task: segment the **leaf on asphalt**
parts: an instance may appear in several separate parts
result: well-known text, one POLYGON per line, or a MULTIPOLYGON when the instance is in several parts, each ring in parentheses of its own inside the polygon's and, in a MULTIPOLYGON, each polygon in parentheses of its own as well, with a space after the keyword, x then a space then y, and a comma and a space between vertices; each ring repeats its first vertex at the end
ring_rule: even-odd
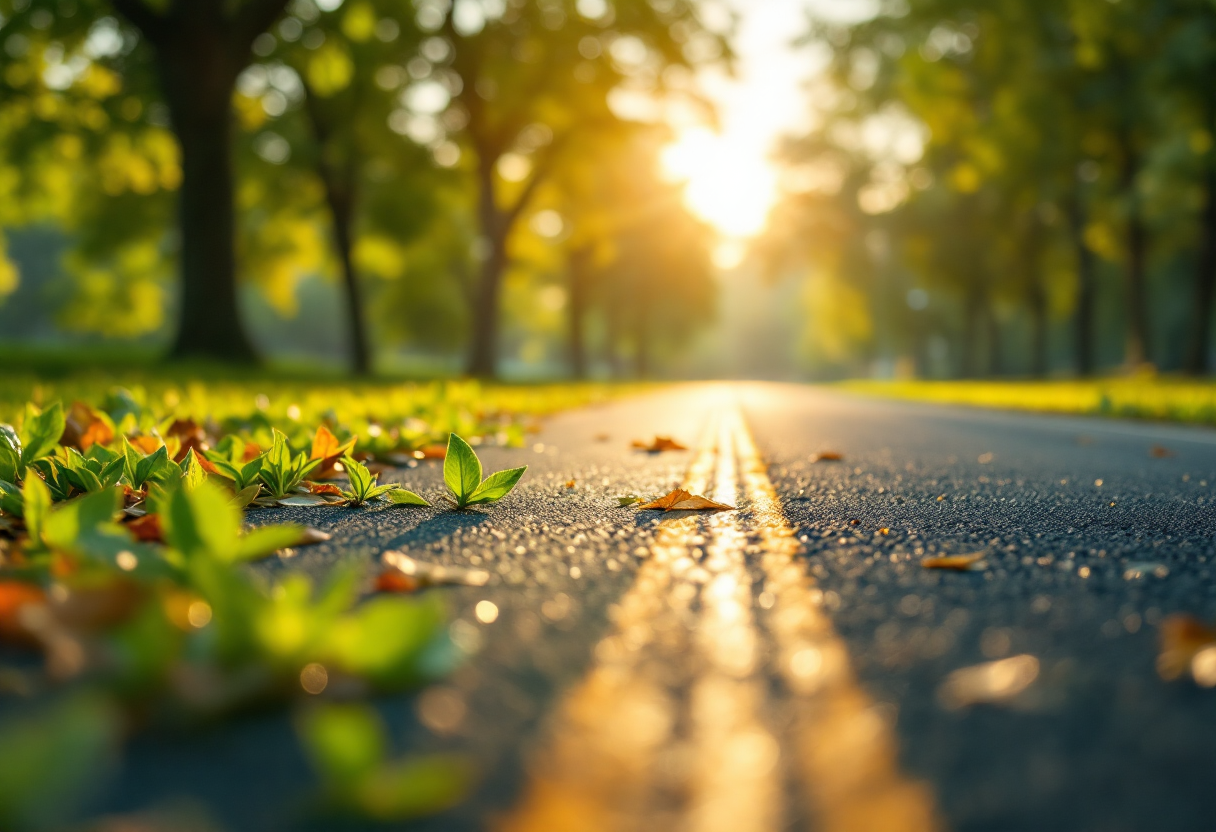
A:
POLYGON ((938 689, 938 699, 944 707, 954 710, 978 704, 1001 704, 1009 701, 1027 689, 1039 677, 1040 661, 1032 655, 1024 654, 1000 660, 962 668, 950 673, 938 689))
POLYGON ((313 440, 309 459, 321 461, 311 475, 315 479, 326 479, 336 474, 336 463, 354 447, 357 437, 353 437, 344 443, 340 442, 334 434, 324 425, 319 425, 313 440))
POLYGON ((442 565, 417 560, 399 551, 390 550, 381 555, 384 564, 417 581, 420 586, 450 585, 485 586, 489 581, 490 573, 484 570, 442 565))
POLYGON ((445 458, 447 447, 441 444, 431 444, 415 450, 412 452, 412 456, 416 459, 420 460, 429 459, 433 460, 445 458))
POLYGON ((283 506, 307 507, 329 505, 333 503, 324 496, 316 494, 294 494, 278 499, 277 504, 283 506))
POLYGON ((389 568, 381 572, 374 585, 374 591, 385 593, 411 593, 417 591, 421 586, 420 582, 412 576, 406 574, 395 568, 389 568))
POLYGON ((342 496, 342 491, 338 486, 331 484, 318 483, 305 481, 303 485, 307 486, 310 494, 321 495, 330 495, 340 497, 342 496))
POLYGON ((825 462, 833 462, 842 461, 844 458, 843 454, 835 451, 824 451, 813 455, 809 458, 812 463, 825 462))
POLYGON ((669 451, 684 451, 689 449, 679 442, 668 436, 656 436, 652 442, 648 443, 638 440, 633 441, 631 446, 632 448, 650 453, 659 453, 669 451))
POLYGON ((430 506, 429 502, 419 495, 405 489, 397 488, 387 492, 385 495, 389 502, 395 505, 422 506, 430 506))
POLYGON ((983 568, 982 562, 987 553, 981 552, 971 554, 933 557, 924 558, 921 562, 921 567, 931 569, 939 569, 957 571, 975 571, 983 568))
POLYGON ((291 546, 298 547, 314 545, 331 540, 332 535, 319 529, 309 526, 303 527, 298 538, 291 546))
POLYGON ((618 505, 620 507, 625 507, 644 502, 644 498, 631 494, 617 497, 618 505))
POLYGON ((565 488, 570 489, 574 489, 577 485, 575 478, 567 481, 564 485, 565 488))
POLYGON ((1167 617, 1161 622, 1159 630, 1159 652, 1156 664, 1157 671, 1163 680, 1172 681, 1180 678, 1190 671, 1197 682, 1209 688, 1216 684, 1216 629, 1194 616, 1187 614, 1175 614, 1167 617))
POLYGON ((241 490, 234 495, 233 502, 238 508, 244 509, 256 501, 262 489, 261 483, 254 483, 241 490))
POLYGON ((1150 456, 1154 458, 1168 458, 1176 456, 1170 449, 1160 445, 1153 445, 1149 451, 1150 456))
POLYGON ((639 506, 640 510, 684 511, 693 511, 710 510, 714 511, 735 510, 734 506, 719 503, 699 495, 694 495, 683 489, 677 488, 666 495, 657 499, 639 506))

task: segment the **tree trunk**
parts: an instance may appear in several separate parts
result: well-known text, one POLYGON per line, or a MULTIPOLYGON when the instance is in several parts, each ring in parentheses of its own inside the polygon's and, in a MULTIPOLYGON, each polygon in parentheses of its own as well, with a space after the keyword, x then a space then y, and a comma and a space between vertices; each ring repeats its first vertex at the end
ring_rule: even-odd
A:
POLYGON ((585 326, 591 265, 591 250, 586 248, 580 248, 571 253, 568 264, 569 278, 568 317, 568 346, 571 376, 579 381, 587 377, 585 333, 585 326))
POLYGON ((365 309, 362 297, 362 289, 354 266, 352 254, 353 249, 354 183, 351 176, 343 186, 325 177, 327 200, 333 216, 333 226, 335 246, 339 259, 347 302, 347 312, 351 351, 352 369, 355 375, 366 376, 372 372, 372 356, 365 318, 365 309))
POLYGON ((493 176, 494 157, 487 153, 479 153, 477 178, 479 194, 478 211, 481 229, 488 246, 474 294, 472 313, 472 338, 468 368, 470 376, 493 379, 497 373, 499 310, 502 283, 507 263, 505 218, 496 205, 493 176))
POLYGON ((1125 352, 1125 365, 1134 368, 1146 362, 1150 354, 1146 275, 1147 247, 1147 234, 1141 214, 1136 182, 1139 170, 1139 155, 1129 149, 1125 153, 1122 182, 1128 208, 1127 225, 1127 258, 1125 269, 1128 327, 1125 352))
POLYGON ((231 140, 231 103, 236 77, 244 63, 232 59, 224 39, 223 22, 206 15, 197 16, 198 29, 171 39, 157 48, 157 66, 173 129, 181 147, 182 182, 178 198, 179 206, 181 292, 178 330, 171 354, 178 358, 197 357, 235 361, 252 361, 256 354, 243 328, 239 313, 235 255, 235 214, 231 140))
POLYGON ((1076 261, 1078 289, 1074 328, 1074 348, 1077 374, 1082 377, 1091 376, 1095 370, 1094 347, 1094 307, 1096 296, 1095 258, 1084 237, 1087 220, 1081 194, 1074 194, 1068 205, 1068 217, 1076 261))
POLYGON ((1216 294, 1216 162, 1209 151, 1205 166, 1205 202, 1201 227, 1201 247, 1197 263, 1194 294, 1192 332, 1185 365, 1188 372, 1195 374, 1204 374, 1210 370, 1209 354, 1213 298, 1216 294))

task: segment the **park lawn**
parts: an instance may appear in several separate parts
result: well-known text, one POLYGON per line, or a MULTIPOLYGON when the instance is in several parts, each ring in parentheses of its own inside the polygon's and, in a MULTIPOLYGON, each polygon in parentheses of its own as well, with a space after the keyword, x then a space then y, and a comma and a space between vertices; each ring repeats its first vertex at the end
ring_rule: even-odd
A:
POLYGON ((1075 380, 1043 381, 890 381, 858 380, 843 382, 838 387, 852 392, 928 402, 1004 409, 1216 425, 1216 381, 1146 376, 1075 380))
POLYGON ((341 436, 359 437, 359 449, 380 455, 446 442, 450 432, 499 444, 520 446, 536 419, 562 410, 593 404, 643 389, 640 384, 578 383, 508 384, 460 380, 409 381, 389 379, 350 380, 337 376, 266 370, 235 370, 201 366, 150 365, 129 369, 42 367, 22 367, 0 370, 0 423, 18 424, 28 401, 42 408, 60 400, 66 410, 77 401, 119 417, 124 410, 138 410, 142 427, 180 419, 217 426, 216 433, 268 434, 271 428, 283 431, 297 448, 306 448, 317 426, 324 423, 341 436))

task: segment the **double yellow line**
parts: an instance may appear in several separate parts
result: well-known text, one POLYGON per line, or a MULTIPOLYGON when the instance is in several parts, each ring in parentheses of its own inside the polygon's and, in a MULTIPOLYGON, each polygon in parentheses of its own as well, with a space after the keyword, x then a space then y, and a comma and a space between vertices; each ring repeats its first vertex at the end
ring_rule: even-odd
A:
POLYGON ((822 595, 797 558, 799 548, 741 412, 733 408, 714 414, 705 428, 683 488, 740 507, 741 511, 666 521, 631 587, 614 609, 612 632, 596 645, 591 669, 560 703, 547 745, 536 760, 521 803, 500 823, 501 832, 767 832, 786 828, 789 817, 807 817, 824 832, 929 832, 940 828, 930 791, 899 773, 891 729, 855 680, 845 647, 822 609, 822 595), (784 683, 774 691, 773 669, 784 683))

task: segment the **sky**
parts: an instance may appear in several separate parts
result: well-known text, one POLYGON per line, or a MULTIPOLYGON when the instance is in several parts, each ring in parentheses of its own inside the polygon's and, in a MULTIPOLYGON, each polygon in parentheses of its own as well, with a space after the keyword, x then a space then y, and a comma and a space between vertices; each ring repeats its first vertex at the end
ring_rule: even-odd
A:
POLYGON ((779 138, 804 128, 812 110, 803 85, 825 66, 826 55, 813 49, 793 47, 793 41, 806 30, 808 12, 830 19, 862 20, 874 13, 874 0, 724 0, 739 17, 734 43, 737 60, 735 76, 703 71, 699 85, 718 106, 720 130, 693 123, 678 125, 678 140, 664 156, 664 166, 671 175, 688 182, 686 196, 692 210, 715 227, 723 238, 716 259, 722 268, 732 267, 742 257, 746 241, 763 230, 767 215, 778 196, 777 173, 770 161, 779 138))

